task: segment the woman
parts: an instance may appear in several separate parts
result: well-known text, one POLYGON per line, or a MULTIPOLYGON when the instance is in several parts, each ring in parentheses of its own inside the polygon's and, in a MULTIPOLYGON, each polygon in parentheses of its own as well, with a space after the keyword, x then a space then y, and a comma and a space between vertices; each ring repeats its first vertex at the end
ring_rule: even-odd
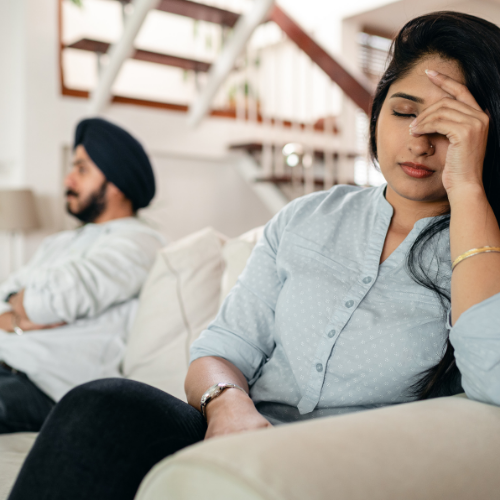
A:
POLYGON ((376 91, 371 120, 371 148, 388 184, 371 190, 343 185, 293 201, 269 223, 240 280, 226 300, 217 318, 194 345, 186 386, 189 405, 148 386, 130 381, 109 379, 81 386, 67 395, 52 412, 22 470, 10 499, 132 499, 143 477, 155 463, 179 449, 206 438, 288 422, 461 392, 461 384, 470 398, 500 405, 500 328, 497 321, 500 302, 500 200, 496 194, 500 186, 500 61, 500 29, 486 21, 459 13, 435 13, 408 22, 395 40, 392 60, 376 91))

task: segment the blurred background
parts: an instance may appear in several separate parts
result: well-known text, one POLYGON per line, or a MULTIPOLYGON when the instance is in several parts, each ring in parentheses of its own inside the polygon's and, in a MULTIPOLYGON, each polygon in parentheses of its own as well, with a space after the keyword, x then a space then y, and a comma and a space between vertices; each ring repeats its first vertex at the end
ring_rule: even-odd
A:
POLYGON ((158 187, 154 202, 139 214, 166 235, 170 242, 209 225, 231 238, 264 223, 293 198, 340 183, 376 186, 384 181, 367 156, 367 128, 370 96, 385 67, 391 40, 405 22, 418 15, 438 10, 466 11, 500 24, 500 0, 451 1, 447 0, 334 0, 119 0, 0 0, 0 149, 0 191, 20 190, 19 205, 33 204, 37 222, 20 220, 0 213, 0 280, 28 260, 44 236, 76 225, 65 213, 63 179, 71 162, 73 134, 76 123, 84 117, 101 116, 127 129, 143 143, 154 164, 158 187))

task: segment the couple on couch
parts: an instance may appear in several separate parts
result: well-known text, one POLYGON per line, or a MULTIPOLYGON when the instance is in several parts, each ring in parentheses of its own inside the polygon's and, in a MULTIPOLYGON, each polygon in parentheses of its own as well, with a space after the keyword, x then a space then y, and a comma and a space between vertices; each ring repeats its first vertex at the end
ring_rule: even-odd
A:
POLYGON ((293 201, 268 223, 245 269, 214 320, 191 347, 191 363, 185 385, 188 404, 144 384, 116 378, 89 382, 69 392, 52 410, 19 475, 9 499, 133 499, 144 476, 157 462, 181 449, 206 438, 265 427, 463 392, 473 399, 500 405, 500 228, 500 167, 500 62, 500 28, 484 20, 455 12, 440 12, 416 18, 405 25, 394 41, 392 59, 374 95, 370 128, 370 148, 388 183, 378 188, 340 186, 293 201))

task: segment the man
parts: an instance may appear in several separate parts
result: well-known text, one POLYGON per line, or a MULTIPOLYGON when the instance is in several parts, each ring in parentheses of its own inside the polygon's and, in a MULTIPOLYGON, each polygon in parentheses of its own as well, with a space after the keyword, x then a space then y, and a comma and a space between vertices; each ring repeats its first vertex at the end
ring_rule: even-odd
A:
POLYGON ((119 376, 119 365, 124 349, 127 331, 136 309, 136 298, 151 266, 157 251, 163 244, 162 237, 135 217, 136 210, 148 205, 155 193, 155 182, 150 162, 140 143, 124 130, 102 119, 87 119, 79 123, 75 135, 73 167, 65 179, 67 211, 85 224, 80 229, 60 233, 46 239, 30 262, 0 285, 0 433, 38 431, 55 402, 74 386, 94 379, 119 376))

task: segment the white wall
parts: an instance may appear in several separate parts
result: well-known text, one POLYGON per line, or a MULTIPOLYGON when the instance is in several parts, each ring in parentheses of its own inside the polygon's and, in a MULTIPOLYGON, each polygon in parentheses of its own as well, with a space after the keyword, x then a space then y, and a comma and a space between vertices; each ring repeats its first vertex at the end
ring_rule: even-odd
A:
POLYGON ((4 185, 15 186, 22 182, 23 173, 22 168, 23 163, 22 152, 22 136, 21 132, 24 121, 23 90, 24 82, 22 57, 23 53, 24 37, 21 29, 24 12, 22 2, 3 2, 0 6, 0 45, 3 49, 0 53, 0 67, 5 69, 0 80, 0 112, 1 116, 0 123, 0 182, 4 185))
POLYGON ((235 237, 253 228, 264 224, 275 214, 264 205, 256 193, 240 174, 237 163, 249 161, 245 158, 231 157, 224 160, 210 160, 192 159, 170 155, 161 154, 153 157, 157 187, 157 199, 139 215, 154 227, 166 235, 169 241, 176 240, 210 225, 226 236, 235 237))
POLYGON ((344 20, 344 25, 349 24, 355 24, 360 27, 366 25, 378 28, 385 31, 395 33, 408 21, 418 16, 437 11, 444 10, 449 10, 463 12, 485 18, 489 21, 494 23, 500 26, 500 0, 420 0, 416 2, 413 0, 399 0, 386 5, 371 9, 367 9, 363 12, 349 17, 344 20))
MULTIPOLYGON (((23 152, 21 131, 24 123, 23 102, 23 62, 21 57, 23 52, 23 32, 19 29, 24 13, 22 2, 1 2, 0 7, 0 48, 0 67, 9 69, 3 72, 0 81, 0 187, 16 187, 21 185, 23 180, 23 152)), ((7 265, 6 261, 9 257, 7 246, 9 242, 6 235, 0 233, 0 276, 7 265)))

